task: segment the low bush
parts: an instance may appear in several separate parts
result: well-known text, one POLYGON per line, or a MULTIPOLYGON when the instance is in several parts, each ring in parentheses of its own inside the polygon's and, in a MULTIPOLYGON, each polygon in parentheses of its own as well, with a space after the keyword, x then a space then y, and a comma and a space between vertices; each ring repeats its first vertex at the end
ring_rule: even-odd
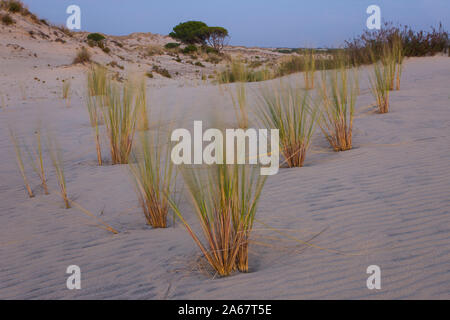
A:
POLYGON ((189 45, 185 47, 182 51, 182 53, 187 54, 193 53, 198 51, 198 48, 194 45, 189 45))
POLYGON ((167 43, 164 47, 164 48, 169 49, 174 49, 179 47, 180 45, 180 43, 175 43, 171 42, 173 43, 167 43))
POLYGON ((154 65, 152 70, 157 73, 167 78, 172 78, 172 77, 168 70, 164 68, 160 67, 156 65, 154 65))
POLYGON ((77 54, 73 61, 73 64, 84 63, 90 62, 91 60, 91 55, 88 50, 84 47, 83 47, 79 50, 78 50, 77 54))
POLYGON ((441 23, 437 28, 432 27, 430 31, 415 31, 410 27, 400 25, 396 26, 391 23, 385 23, 380 30, 366 31, 361 35, 353 39, 346 42, 346 50, 350 56, 353 65, 369 64, 372 63, 372 53, 378 61, 383 56, 384 46, 392 46, 396 39, 401 39, 401 45, 403 49, 403 55, 408 57, 415 56, 428 56, 443 52, 449 48, 449 37, 448 32, 444 30, 441 23))
POLYGON ((24 8, 22 3, 18 1, 15 1, 11 0, 6 2, 6 5, 9 12, 16 13, 22 12, 22 11, 24 8))
POLYGON ((1 19, 2 24, 7 25, 11 25, 15 23, 15 22, 9 14, 4 14, 6 15, 1 15, 0 19, 1 19))
POLYGON ((87 36, 87 40, 90 40, 96 42, 100 42, 106 40, 106 38, 102 35, 98 33, 92 33, 87 36))

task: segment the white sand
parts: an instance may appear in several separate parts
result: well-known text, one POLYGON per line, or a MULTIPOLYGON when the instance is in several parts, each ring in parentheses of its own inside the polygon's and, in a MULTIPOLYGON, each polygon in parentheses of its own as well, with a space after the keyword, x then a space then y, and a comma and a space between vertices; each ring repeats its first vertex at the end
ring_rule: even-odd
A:
MULTIPOLYGON (((383 115, 374 113, 373 101, 368 88, 366 67, 361 72, 361 94, 358 98, 353 150, 340 153, 331 152, 323 136, 317 131, 304 168, 284 169, 269 179, 262 195, 257 219, 279 230, 281 234, 256 223, 250 259, 251 272, 215 280, 194 269, 199 250, 182 227, 178 226, 163 230, 153 230, 145 225, 126 166, 96 166, 95 146, 83 98, 85 66, 68 66, 74 55, 69 45, 34 40, 8 33, 6 27, 0 36, 0 299, 339 299, 450 299, 450 287, 450 59, 446 57, 407 59, 401 90, 391 94, 391 112, 383 115), (36 195, 33 199, 28 198, 15 162, 14 150, 9 140, 8 123, 13 124, 19 135, 30 141, 39 121, 54 132, 62 148, 70 197, 97 215, 121 232, 115 236, 96 227, 89 218, 76 209, 65 210, 55 191, 45 197, 32 171, 28 170, 36 195), (81 267, 83 289, 70 291, 66 287, 66 267, 74 264, 81 267), (380 265, 382 274, 382 289, 370 291, 366 286, 366 268, 371 264, 380 265), (72 77, 73 97, 68 109, 61 98, 61 80, 72 77), (19 86, 26 88, 25 101, 19 86), (17 44, 25 49, 14 49, 10 44, 17 44), (311 246, 302 243, 310 239, 311 246)), ((150 105, 155 119, 163 109, 165 119, 183 120, 182 124, 190 128, 193 120, 207 119, 209 114, 219 114, 227 121, 233 121, 233 110, 229 98, 213 85, 194 86, 186 80, 186 86, 180 87, 180 80, 155 81, 149 81, 150 105)), ((55 174, 46 158, 50 188, 57 190, 55 174)), ((189 203, 182 202, 181 208, 195 222, 189 203)), ((301 79, 300 75, 292 75, 287 80, 301 79)), ((252 88, 258 88, 259 84, 248 84, 252 88)))

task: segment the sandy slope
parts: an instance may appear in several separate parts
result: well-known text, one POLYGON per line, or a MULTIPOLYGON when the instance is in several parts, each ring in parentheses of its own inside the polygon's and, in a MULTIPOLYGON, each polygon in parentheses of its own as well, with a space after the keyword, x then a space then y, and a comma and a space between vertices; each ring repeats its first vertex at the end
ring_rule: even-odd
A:
MULTIPOLYGON (((70 55, 46 53, 43 47, 16 49, 7 46, 11 39, 1 38, 0 47, 0 299, 154 299, 251 298, 298 299, 425 298, 450 299, 450 106, 450 59, 446 57, 410 59, 406 62, 401 91, 392 93, 392 113, 381 115, 374 113, 365 68, 361 72, 361 89, 355 122, 354 149, 343 153, 332 153, 318 131, 304 168, 283 170, 269 179, 262 197, 251 253, 251 273, 234 275, 225 279, 212 279, 196 269, 197 248, 182 227, 178 226, 163 230, 152 230, 145 225, 125 166, 97 166, 92 133, 83 101, 85 67, 65 67, 71 59, 70 55), (36 198, 27 198, 14 158, 14 151, 9 139, 8 123, 13 124, 19 135, 30 140, 39 121, 57 136, 63 151, 69 193, 72 198, 119 230, 120 234, 114 236, 98 228, 77 209, 65 210, 56 193, 45 197, 30 169, 36 198), (366 288, 366 267, 372 264, 380 265, 382 272, 382 290, 375 292, 366 288), (73 264, 80 265, 82 273, 82 291, 66 290, 66 267, 73 264), (70 108, 66 108, 61 96, 61 79, 72 78, 74 92, 70 108), (26 50, 38 51, 38 58, 30 57, 26 50), (19 86, 27 88, 25 98, 19 86)), ((216 86, 209 85, 181 87, 175 80, 160 88, 148 83, 153 119, 176 119, 180 125, 190 128, 193 120, 207 119, 214 113, 227 121, 234 120, 230 98, 216 86)), ((55 176, 47 158, 49 186, 56 190, 55 176)), ((182 208, 193 222, 190 204, 182 202, 182 208)), ((302 77, 294 74, 286 80, 296 81, 302 77)), ((258 88, 259 84, 249 84, 249 88, 258 88)))

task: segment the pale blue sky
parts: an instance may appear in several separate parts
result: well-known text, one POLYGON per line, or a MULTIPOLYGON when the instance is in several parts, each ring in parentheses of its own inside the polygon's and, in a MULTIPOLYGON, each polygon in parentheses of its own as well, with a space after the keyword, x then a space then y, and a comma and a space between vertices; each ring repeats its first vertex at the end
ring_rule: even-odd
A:
POLYGON ((434 27, 441 21, 447 30, 450 25, 450 0, 280 0, 77 0, 23 0, 32 11, 54 23, 65 23, 67 18, 66 9, 69 4, 80 5, 82 12, 82 30, 118 35, 128 34, 132 32, 148 32, 166 34, 178 23, 189 20, 201 20, 210 25, 223 26, 229 30, 231 37, 230 43, 236 45, 279 47, 325 46, 332 47, 341 45, 347 39, 359 34, 364 30, 367 18, 366 9, 371 3, 381 6, 382 20, 411 25, 416 29, 434 27))

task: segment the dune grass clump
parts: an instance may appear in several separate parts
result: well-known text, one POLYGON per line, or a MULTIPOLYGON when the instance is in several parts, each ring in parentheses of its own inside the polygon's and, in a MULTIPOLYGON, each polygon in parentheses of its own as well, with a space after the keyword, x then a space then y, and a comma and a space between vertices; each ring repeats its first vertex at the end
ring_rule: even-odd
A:
POLYGON ((303 73, 304 77, 305 89, 312 89, 314 88, 314 84, 316 67, 316 60, 315 55, 313 50, 307 50, 303 55, 304 72, 303 73))
POLYGON ((236 92, 235 96, 230 90, 230 95, 232 100, 235 113, 237 121, 238 127, 244 129, 248 128, 249 124, 248 114, 247 97, 246 91, 245 84, 241 82, 236 84, 236 92))
POLYGON ((110 81, 107 86, 107 94, 106 99, 108 102, 108 106, 102 108, 104 122, 105 122, 107 134, 110 144, 110 148, 112 164, 127 164, 129 155, 131 151, 136 127, 137 110, 138 110, 135 98, 135 89, 131 81, 127 81, 124 85, 110 81))
POLYGON ((67 209, 71 208, 70 201, 68 197, 66 181, 64 169, 64 162, 62 156, 61 150, 57 142, 52 136, 48 135, 47 138, 47 145, 55 172, 60 190, 60 194, 64 202, 66 210, 67 209))
MULTIPOLYGON (((403 69, 404 55, 404 51, 403 44, 400 37, 396 37, 393 39, 392 48, 393 54, 396 66, 395 75, 396 73, 396 85, 395 89, 400 90, 401 77, 403 69)), ((390 89, 394 89, 392 85, 390 89)))
POLYGON ((216 73, 216 82, 220 84, 228 83, 241 82, 258 82, 268 80, 273 78, 274 76, 273 72, 267 68, 256 70, 248 67, 245 63, 238 59, 233 59, 226 69, 220 72, 216 73))
POLYGON ((93 128, 96 147, 97 160, 99 167, 103 164, 101 148, 100 137, 100 130, 99 125, 100 125, 102 110, 101 112, 101 107, 102 103, 100 101, 101 97, 97 96, 92 96, 88 95, 86 99, 86 104, 89 116, 91 127, 93 128))
POLYGON ((141 78, 143 79, 140 79, 137 85, 136 102, 136 107, 138 111, 138 116, 137 129, 140 130, 148 130, 149 128, 148 116, 147 107, 147 98, 146 85, 145 78, 141 78))
POLYGON ((314 76, 315 72, 319 66, 323 69, 334 69, 334 58, 342 49, 334 50, 329 49, 326 53, 311 49, 298 49, 297 51, 300 55, 291 55, 281 58, 276 70, 276 77, 280 77, 300 72, 304 72, 305 87, 306 89, 314 87, 314 76))
POLYGON ((34 170, 39 177, 45 194, 48 195, 49 193, 45 171, 44 163, 43 158, 43 149, 41 135, 41 130, 37 129, 35 132, 36 140, 36 148, 31 151, 27 149, 30 160, 34 170))
POLYGON ((66 79, 67 80, 63 80, 62 87, 62 100, 63 98, 66 102, 66 105, 69 106, 70 104, 71 88, 71 84, 70 80, 66 79))
POLYGON ((302 167, 309 147, 317 118, 317 109, 311 107, 312 103, 307 92, 281 82, 278 86, 266 87, 262 89, 257 110, 257 115, 262 125, 267 128, 278 129, 280 140, 280 148, 286 162, 289 167, 302 167))
POLYGON ((356 72, 351 73, 352 69, 349 69, 344 57, 339 57, 335 59, 336 69, 327 72, 322 70, 322 77, 320 93, 322 104, 321 113, 319 121, 320 128, 333 149, 336 151, 344 151, 352 148, 352 132, 354 113, 354 109, 359 88, 358 83, 358 78, 356 72))
POLYGON ((15 149, 16 157, 16 162, 24 182, 25 187, 30 198, 31 198, 35 197, 33 192, 26 174, 26 172, 23 160, 21 147, 18 139, 16 135, 13 130, 10 127, 9 129, 11 140, 15 149))
MULTIPOLYGON (((386 73, 386 75, 388 83, 388 89, 392 91, 393 89, 394 91, 397 67, 396 58, 393 46, 387 45, 383 48, 383 54, 380 59, 381 63, 383 64, 383 68, 386 73)), ((373 60, 376 63, 375 57, 373 60)))
POLYGON ((249 240, 251 234, 259 200, 266 178, 259 175, 259 169, 253 166, 239 165, 216 164, 203 168, 181 168, 184 180, 202 230, 203 240, 197 235, 187 221, 174 201, 170 200, 171 206, 184 225, 188 232, 200 249, 205 259, 218 275, 227 276, 237 269, 242 272, 248 272, 249 264, 248 258, 249 240))
POLYGON ((161 138, 161 133, 141 132, 138 146, 134 148, 129 166, 135 185, 140 205, 144 214, 147 224, 155 228, 167 228, 167 219, 170 207, 168 197, 173 195, 175 188, 175 171, 170 155, 171 151, 169 142, 161 138))
POLYGON ((380 113, 387 113, 389 110, 389 94, 391 87, 392 81, 391 69, 389 65, 379 61, 374 64, 373 69, 373 74, 369 78, 371 89, 372 94, 376 101, 377 106, 380 113))
POLYGON ((91 55, 88 50, 84 47, 82 47, 82 48, 78 50, 76 56, 73 61, 73 64, 86 63, 92 62, 91 61, 91 55))
POLYGON ((98 96, 105 97, 107 92, 108 76, 108 71, 106 67, 100 65, 96 65, 91 67, 88 73, 87 78, 87 86, 88 92, 90 96, 98 96))

